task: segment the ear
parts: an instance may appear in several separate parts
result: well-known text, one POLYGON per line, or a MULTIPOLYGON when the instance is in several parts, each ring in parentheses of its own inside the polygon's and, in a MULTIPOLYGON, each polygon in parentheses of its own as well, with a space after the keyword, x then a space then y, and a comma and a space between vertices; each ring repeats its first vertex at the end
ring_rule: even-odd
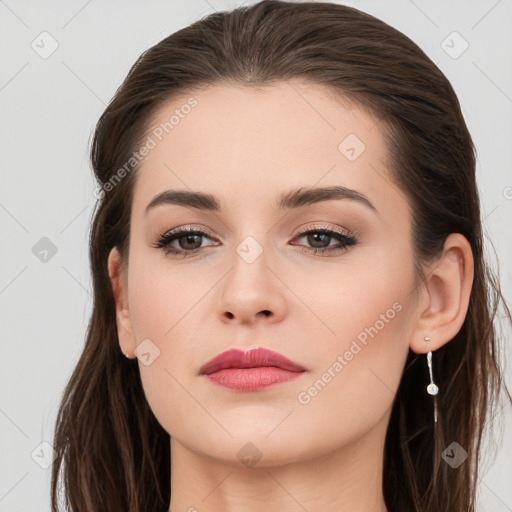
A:
POLYGON ((126 270, 122 263, 122 259, 118 250, 115 246, 109 253, 108 262, 108 270, 116 306, 116 320, 119 343, 121 349, 123 353, 131 358, 135 357, 133 353, 136 347, 135 339, 129 310, 128 300, 127 279, 126 270))
POLYGON ((423 353, 437 349, 454 338, 461 328, 467 313, 474 275, 474 262, 470 244, 464 236, 458 233, 453 233, 446 238, 441 257, 428 269, 426 282, 421 291, 418 303, 416 327, 410 341, 410 349, 416 353, 423 353), (431 339, 430 347, 425 340, 425 335, 431 339))

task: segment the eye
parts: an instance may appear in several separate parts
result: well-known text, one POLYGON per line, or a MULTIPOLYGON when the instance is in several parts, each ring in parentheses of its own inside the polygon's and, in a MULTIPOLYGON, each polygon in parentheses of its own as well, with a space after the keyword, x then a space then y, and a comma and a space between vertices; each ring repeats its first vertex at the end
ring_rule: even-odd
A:
POLYGON ((330 228, 327 226, 323 226, 300 232, 296 239, 305 238, 307 242, 313 246, 311 247, 301 246, 301 250, 315 254, 319 253, 324 254, 340 253, 340 252, 348 250, 348 247, 356 245, 358 241, 355 235, 348 232, 346 233, 330 228), (338 245, 330 246, 329 241, 333 239, 338 241, 338 245))
MULTIPOLYGON (((358 243, 356 236, 348 232, 344 232, 330 228, 327 225, 310 229, 299 233, 295 239, 306 238, 307 243, 311 244, 311 247, 293 243, 292 245, 299 245, 302 251, 317 254, 317 253, 326 254, 339 253, 358 243), (330 242, 333 239, 338 241, 337 245, 331 246, 330 242)), ((200 229, 192 227, 185 227, 170 231, 159 237, 153 245, 154 247, 162 249, 166 255, 171 254, 185 258, 202 250, 204 247, 201 239, 206 238, 210 238, 207 232, 200 229), (178 247, 173 245, 177 241, 178 247)))
POLYGON ((182 257, 186 257, 192 254, 199 252, 202 248, 201 238, 208 237, 208 235, 205 231, 192 227, 185 227, 165 233, 165 234, 159 237, 153 246, 164 250, 165 254, 170 254, 179 255, 182 257), (170 245, 177 240, 179 247, 177 247, 170 245))

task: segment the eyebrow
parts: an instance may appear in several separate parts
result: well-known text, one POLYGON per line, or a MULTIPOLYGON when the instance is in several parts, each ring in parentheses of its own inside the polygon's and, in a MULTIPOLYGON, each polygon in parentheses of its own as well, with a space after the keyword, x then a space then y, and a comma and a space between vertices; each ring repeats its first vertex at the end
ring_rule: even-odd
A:
MULTIPOLYGON (((378 210, 374 206, 365 195, 355 190, 341 186, 331 186, 327 187, 303 187, 285 192, 278 197, 277 206, 278 210, 294 209, 325 201, 347 199, 356 201, 372 210, 374 213, 379 214, 378 210)), ((201 210, 220 212, 221 208, 220 202, 214 195, 206 193, 183 190, 167 190, 155 196, 147 206, 145 210, 145 214, 157 206, 164 204, 169 204, 195 208, 201 210)))

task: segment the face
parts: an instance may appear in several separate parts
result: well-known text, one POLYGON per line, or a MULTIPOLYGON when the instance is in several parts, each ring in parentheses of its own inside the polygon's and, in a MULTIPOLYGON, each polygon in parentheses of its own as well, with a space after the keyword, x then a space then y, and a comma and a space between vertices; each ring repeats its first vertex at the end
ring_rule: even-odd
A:
POLYGON ((157 419, 172 438, 196 453, 239 465, 241 447, 262 453, 261 465, 291 462, 318 456, 349 445, 387 421, 406 357, 413 326, 414 281, 410 210, 406 198, 391 182, 380 122, 358 106, 339 99, 320 86, 296 82, 284 82, 258 91, 244 87, 212 86, 195 95, 194 108, 182 108, 190 97, 172 101, 157 112, 152 127, 162 126, 178 109, 182 114, 172 130, 147 133, 155 143, 140 164, 133 196, 126 294, 128 304, 125 328, 118 331, 124 353, 139 345, 138 362, 145 394, 157 419), (293 379, 249 392, 223 387, 200 374, 201 367, 217 355, 234 347, 242 350, 261 347, 280 353, 305 369, 293 379), (214 195, 219 209, 162 201, 147 209, 153 199, 168 190, 214 195), (333 187, 350 192, 312 196, 312 200, 294 201, 302 191, 333 187))

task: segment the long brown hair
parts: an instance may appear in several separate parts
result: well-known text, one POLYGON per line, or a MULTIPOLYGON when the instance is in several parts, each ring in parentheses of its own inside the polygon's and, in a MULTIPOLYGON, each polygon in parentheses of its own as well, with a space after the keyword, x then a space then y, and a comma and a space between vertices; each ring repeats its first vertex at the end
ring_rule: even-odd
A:
POLYGON ((235 84, 254 88, 294 78, 325 86, 349 98, 379 118, 389 153, 389 169, 395 183, 405 192, 411 204, 414 252, 418 279, 424 279, 422 265, 439 255, 447 235, 460 232, 470 243, 474 260, 474 279, 467 315, 458 335, 435 352, 436 377, 439 390, 439 422, 434 426, 431 397, 424 391, 428 378, 424 356, 410 350, 393 407, 385 442, 383 488, 386 505, 390 511, 442 512, 474 511, 482 438, 503 387, 512 399, 503 381, 495 316, 501 302, 508 320, 512 319, 497 279, 484 257, 478 193, 475 176, 475 149, 451 83, 416 44, 388 24, 354 8, 330 3, 265 0, 250 6, 212 14, 163 39, 139 57, 97 123, 91 147, 92 166, 102 193, 96 205, 90 236, 90 259, 95 297, 84 350, 63 394, 55 429, 54 447, 58 454, 52 469, 52 511, 57 512, 60 486, 68 509, 77 512, 143 512, 167 511, 170 501, 170 437, 153 415, 143 391, 138 366, 122 355, 118 341, 114 300, 107 268, 108 253, 116 245, 127 265, 132 194, 138 165, 125 166, 147 136, 152 116, 162 104, 212 84, 235 84), (455 470, 442 460, 442 452, 454 440, 469 453, 466 461, 455 470))

